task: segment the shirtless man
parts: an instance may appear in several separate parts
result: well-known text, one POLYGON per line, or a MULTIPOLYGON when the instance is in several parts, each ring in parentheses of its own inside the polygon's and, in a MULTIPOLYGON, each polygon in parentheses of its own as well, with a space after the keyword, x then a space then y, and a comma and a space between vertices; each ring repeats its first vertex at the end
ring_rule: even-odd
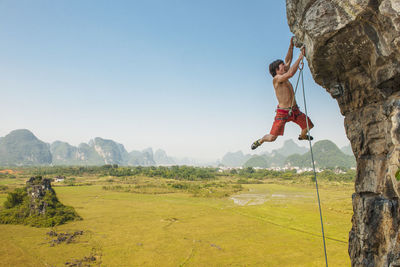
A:
MULTIPOLYGON (((292 61, 294 44, 293 38, 292 36, 289 48, 284 62, 281 60, 276 60, 269 65, 269 70, 273 78, 273 84, 278 102, 275 119, 270 133, 255 141, 251 146, 253 150, 265 142, 272 142, 276 140, 279 135, 283 135, 286 122, 292 121, 299 125, 302 129, 298 139, 303 140, 313 139, 312 136, 307 135, 307 126, 306 115, 300 111, 297 105, 292 85, 289 81, 289 78, 293 77, 297 71, 300 63, 301 63, 305 53, 304 46, 301 50, 299 57, 292 66, 290 66, 292 61)), ((307 116, 309 129, 314 128, 311 121, 307 116)))

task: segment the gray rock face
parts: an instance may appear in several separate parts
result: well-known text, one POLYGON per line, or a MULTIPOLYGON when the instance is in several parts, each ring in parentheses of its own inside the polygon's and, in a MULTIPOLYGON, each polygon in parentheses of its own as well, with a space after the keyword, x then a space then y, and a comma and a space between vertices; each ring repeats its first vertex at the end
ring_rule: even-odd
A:
POLYGON ((107 164, 115 164, 124 165, 126 162, 128 157, 128 153, 125 149, 123 145, 115 142, 116 141, 105 139, 103 139, 99 137, 97 137, 91 141, 90 140, 89 145, 94 148, 97 153, 104 159, 104 163, 107 164))
POLYGON ((395 174, 399 167, 400 137, 400 2, 396 0, 333 0, 329 1, 319 0, 286 0, 289 28, 295 34, 298 41, 306 46, 306 56, 315 81, 322 86, 336 99, 345 118, 345 128, 357 161, 357 176, 353 201, 354 214, 352 219, 353 225, 349 239, 349 252, 353 266, 398 266, 400 252, 398 236, 400 219, 399 212, 399 185, 395 178, 395 174))
POLYGON ((53 189, 51 187, 51 183, 50 179, 43 179, 40 177, 31 177, 26 183, 27 187, 27 191, 30 201, 30 215, 39 214, 45 214, 48 204, 44 198, 46 194, 47 191, 54 193, 53 189))

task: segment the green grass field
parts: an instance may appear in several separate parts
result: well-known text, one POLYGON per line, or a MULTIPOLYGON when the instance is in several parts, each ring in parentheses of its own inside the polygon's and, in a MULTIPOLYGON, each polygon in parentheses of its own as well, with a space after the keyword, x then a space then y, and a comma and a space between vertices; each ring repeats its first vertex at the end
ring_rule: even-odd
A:
MULTIPOLYGON (((247 205, 238 205, 229 197, 194 197, 189 193, 182 192, 163 194, 145 194, 104 190, 103 185, 54 187, 61 202, 66 205, 73 206, 83 220, 69 223, 55 228, 35 228, 17 225, 0 225, 0 257, 2 266, 65 266, 66 262, 92 255, 97 256, 97 261, 91 265, 110 266, 324 266, 325 262, 316 194, 312 183, 297 183, 264 181, 264 184, 253 184, 243 185, 247 190, 242 190, 237 198, 247 205), (50 237, 45 234, 51 230, 62 232, 71 232, 82 230, 84 234, 71 243, 50 246, 50 237)), ((353 185, 340 183, 322 183, 320 187, 329 266, 351 266, 347 250, 348 233, 351 228, 352 205, 351 200, 353 185)), ((6 195, 3 191, 0 195, 0 204, 5 201, 6 195)))

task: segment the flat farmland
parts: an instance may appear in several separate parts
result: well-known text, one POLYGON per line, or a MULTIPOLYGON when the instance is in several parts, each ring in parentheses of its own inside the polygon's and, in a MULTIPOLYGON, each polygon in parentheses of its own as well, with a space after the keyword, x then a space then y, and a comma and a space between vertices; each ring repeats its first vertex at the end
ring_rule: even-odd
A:
MULTIPOLYGON (((243 190, 227 197, 197 197, 185 192, 162 193, 158 194, 105 190, 104 185, 96 184, 89 186, 64 186, 54 187, 61 203, 74 207, 83 219, 52 228, 39 228, 17 225, 0 225, 0 256, 3 266, 64 266, 68 263, 94 257, 95 261, 87 264, 105 266, 321 266, 325 264, 318 207, 315 189, 311 183, 281 183, 267 180, 260 184, 244 184, 243 190), (54 237, 47 235, 50 231, 69 233, 83 231, 82 235, 76 236, 70 243, 62 242, 58 244, 53 243, 54 237)), ((352 214, 351 197, 354 188, 351 183, 322 183, 320 188, 329 266, 351 266, 347 250, 348 233, 351 228, 351 218, 352 214)), ((1 193, 0 204, 6 200, 6 193, 1 193)))

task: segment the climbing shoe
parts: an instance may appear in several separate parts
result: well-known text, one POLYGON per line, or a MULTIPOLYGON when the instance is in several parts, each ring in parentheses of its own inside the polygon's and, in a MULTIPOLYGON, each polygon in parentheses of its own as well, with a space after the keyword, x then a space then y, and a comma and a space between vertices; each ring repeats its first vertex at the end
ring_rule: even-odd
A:
POLYGON ((261 139, 257 140, 254 142, 253 143, 251 146, 251 149, 254 150, 261 145, 260 140, 261 139))
POLYGON ((313 137, 308 135, 307 135, 303 137, 300 135, 299 134, 298 140, 313 140, 313 137))

